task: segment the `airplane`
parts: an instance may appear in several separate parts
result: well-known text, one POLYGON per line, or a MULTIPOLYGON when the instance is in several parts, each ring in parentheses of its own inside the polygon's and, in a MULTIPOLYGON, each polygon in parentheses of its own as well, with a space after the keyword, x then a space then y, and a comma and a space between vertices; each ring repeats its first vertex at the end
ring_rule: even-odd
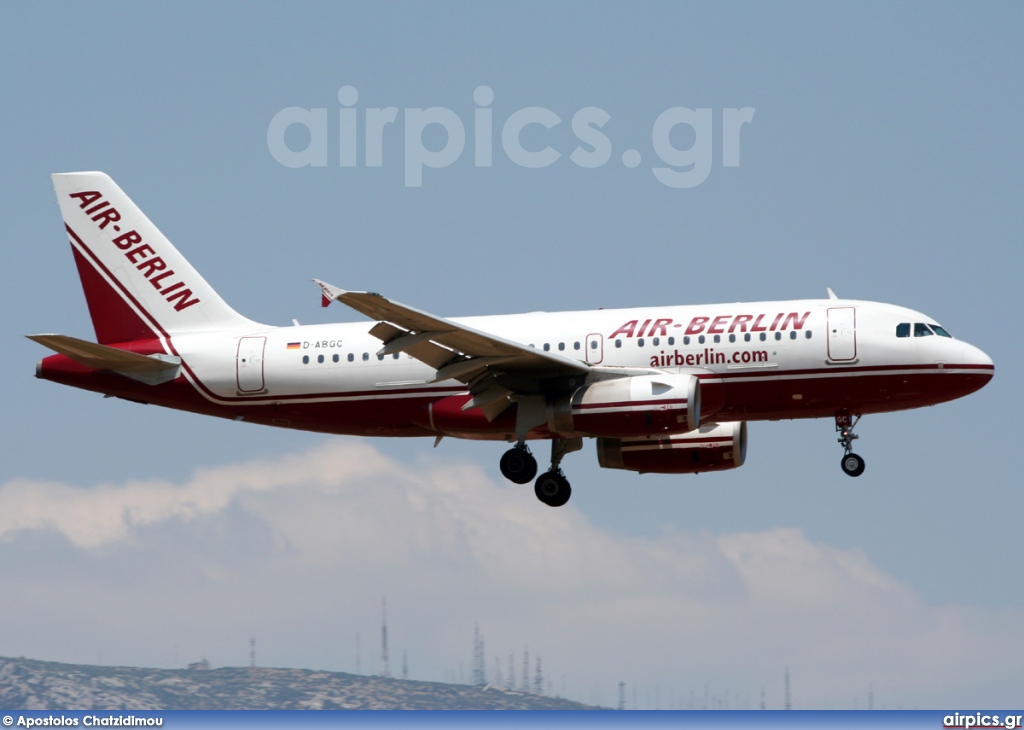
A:
POLYGON ((600 467, 647 473, 687 474, 732 469, 745 463, 748 421, 831 417, 843 450, 841 469, 853 478, 864 473, 865 460, 853 451, 856 423, 864 415, 922 407, 956 399, 981 389, 995 375, 993 362, 981 349, 954 338, 930 316, 895 305, 837 298, 815 299, 445 318, 399 303, 378 293, 343 290, 317 279, 323 307, 339 301, 371 321, 282 327, 260 324, 239 314, 224 301, 109 176, 100 172, 54 173, 53 183, 96 334, 96 342, 53 333, 28 336, 57 353, 37 362, 36 377, 114 397, 245 422, 331 434, 402 437, 425 436, 505 441, 512 445, 500 459, 500 473, 515 484, 533 483, 540 502, 556 508, 570 500, 571 487, 560 466, 563 458, 594 438, 600 467), (528 441, 551 441, 550 467, 540 475, 528 441))

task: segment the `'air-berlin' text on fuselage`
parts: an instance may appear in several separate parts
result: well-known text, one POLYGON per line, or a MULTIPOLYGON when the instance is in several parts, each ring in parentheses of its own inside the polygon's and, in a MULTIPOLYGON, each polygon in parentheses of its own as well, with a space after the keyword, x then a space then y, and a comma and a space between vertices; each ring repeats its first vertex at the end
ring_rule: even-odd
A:
MULTIPOLYGON (((768 314, 731 314, 712 317, 693 317, 684 331, 685 335, 742 333, 751 332, 764 332, 790 329, 802 330, 810 314, 809 310, 801 314, 794 312, 781 312, 774 315, 768 314)), ((630 320, 611 333, 610 339, 619 338, 668 336, 670 328, 682 328, 684 324, 675 322, 672 318, 657 318, 659 319, 630 320)))
POLYGON ((116 222, 121 220, 121 214, 107 201, 102 199, 102 193, 95 191, 85 191, 70 194, 70 197, 77 200, 80 208, 103 230, 110 226, 114 232, 119 234, 110 241, 123 252, 128 261, 138 269, 176 311, 181 311, 201 301, 183 282, 175 279, 175 272, 167 267, 166 263, 154 250, 150 245, 142 241, 141 235, 134 230, 121 233, 121 228, 116 222))

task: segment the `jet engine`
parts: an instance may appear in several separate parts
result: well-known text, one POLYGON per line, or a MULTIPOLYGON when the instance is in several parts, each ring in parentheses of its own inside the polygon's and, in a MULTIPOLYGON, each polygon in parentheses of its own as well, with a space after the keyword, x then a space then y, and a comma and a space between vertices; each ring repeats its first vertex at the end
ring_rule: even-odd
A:
POLYGON ((675 474, 725 470, 741 466, 745 460, 747 430, 745 422, 730 422, 715 424, 708 424, 686 433, 642 438, 597 438, 598 461, 601 467, 630 470, 642 473, 666 473, 675 474))
POLYGON ((690 431, 700 424, 701 401, 699 380, 695 375, 666 374, 633 376, 600 381, 579 388, 569 395, 549 401, 547 405, 547 426, 552 433, 626 437, 661 433, 668 434, 690 431))

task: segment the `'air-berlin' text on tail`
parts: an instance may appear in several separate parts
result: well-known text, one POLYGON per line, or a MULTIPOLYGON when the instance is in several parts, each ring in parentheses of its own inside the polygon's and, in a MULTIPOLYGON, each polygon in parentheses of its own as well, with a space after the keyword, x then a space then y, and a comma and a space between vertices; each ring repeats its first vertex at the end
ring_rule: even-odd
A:
POLYGON ((115 343, 182 333, 237 327, 251 327, 255 324, 232 309, 224 301, 110 177, 101 172, 53 173, 53 182, 80 276, 98 341, 102 343, 115 343))

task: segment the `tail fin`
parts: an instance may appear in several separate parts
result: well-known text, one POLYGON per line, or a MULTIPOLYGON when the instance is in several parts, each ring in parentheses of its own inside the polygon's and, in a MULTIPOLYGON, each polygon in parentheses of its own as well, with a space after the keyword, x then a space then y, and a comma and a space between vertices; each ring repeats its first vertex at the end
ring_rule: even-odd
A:
POLYGON ((223 300, 108 175, 100 172, 53 173, 53 182, 78 269, 98 340, 102 343, 113 343, 180 333, 258 325, 237 313, 223 300))

